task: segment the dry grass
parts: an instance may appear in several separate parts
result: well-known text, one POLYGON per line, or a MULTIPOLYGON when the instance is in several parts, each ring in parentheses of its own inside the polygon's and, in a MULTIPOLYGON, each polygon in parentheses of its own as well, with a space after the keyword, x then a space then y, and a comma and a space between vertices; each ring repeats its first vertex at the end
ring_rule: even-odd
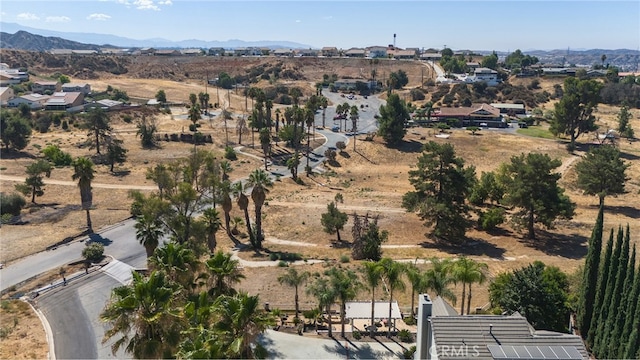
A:
POLYGON ((25 302, 18 300, 2 300, 0 308, 0 358, 5 359, 43 359, 47 358, 48 350, 45 333, 41 322, 30 306, 25 302))

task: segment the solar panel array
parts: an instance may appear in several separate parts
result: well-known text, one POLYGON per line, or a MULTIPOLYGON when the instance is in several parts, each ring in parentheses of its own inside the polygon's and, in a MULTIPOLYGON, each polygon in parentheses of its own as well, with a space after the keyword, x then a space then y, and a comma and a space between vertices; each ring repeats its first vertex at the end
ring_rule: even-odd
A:
POLYGON ((492 357, 496 359, 506 360, 515 359, 542 360, 554 359, 559 360, 580 360, 584 358, 579 351, 573 346, 522 346, 500 345, 487 345, 492 357))

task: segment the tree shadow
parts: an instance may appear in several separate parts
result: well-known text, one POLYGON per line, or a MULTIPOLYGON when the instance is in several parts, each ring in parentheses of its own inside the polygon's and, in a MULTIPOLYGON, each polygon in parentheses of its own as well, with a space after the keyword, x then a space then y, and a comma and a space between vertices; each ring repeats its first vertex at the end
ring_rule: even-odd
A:
POLYGON ((523 238, 519 239, 520 242, 532 248, 540 251, 548 255, 559 256, 570 259, 580 259, 587 255, 587 246, 588 238, 585 236, 577 234, 568 234, 552 233, 542 229, 536 229, 536 239, 531 239, 523 238))
POLYGON ((339 155, 343 157, 349 159, 347 158, 351 158, 350 154, 345 151, 339 151, 339 155))
POLYGON ((639 160, 640 158, 640 156, 626 152, 620 152, 620 158, 630 161, 639 160))
POLYGON ((419 244, 424 248, 436 249, 455 255, 488 256, 495 259, 504 259, 505 249, 497 246, 482 239, 472 238, 467 238, 465 242, 458 244, 453 244, 442 241, 435 241, 431 239, 419 244))
POLYGON ((111 244, 112 240, 103 237, 99 234, 95 233, 92 233, 88 235, 89 239, 89 241, 87 241, 87 245, 91 244, 92 243, 98 243, 104 245, 102 246, 107 246, 111 244))
POLYGON ((128 175, 132 172, 129 170, 119 170, 121 171, 117 171, 111 172, 111 175, 118 177, 123 177, 128 175))
POLYGON ((372 160, 368 158, 363 154, 357 150, 354 151, 354 152, 359 155, 364 159, 369 162, 375 165, 377 165, 377 163, 376 163, 372 160))
POLYGON ((324 344, 323 348, 326 352, 335 354, 344 357, 358 359, 375 359, 388 358, 391 353, 396 357, 400 359, 402 354, 395 352, 379 341, 378 342, 384 346, 387 351, 383 351, 374 349, 367 343, 361 345, 357 348, 347 347, 335 338, 336 344, 330 345, 324 344))
MULTIPOLYGON (((636 219, 640 218, 640 209, 636 208, 637 207, 625 206, 615 206, 605 205, 604 210, 605 212, 610 211, 617 214, 621 214, 627 217, 631 218, 636 219)), ((597 205, 596 207, 593 208, 597 208, 597 205)))
POLYGON ((418 153, 422 152, 422 149, 424 144, 418 141, 412 140, 409 141, 403 140, 396 144, 397 145, 389 146, 392 148, 405 153, 418 153))
POLYGON ((263 333, 258 336, 258 343, 266 350, 269 355, 268 359, 269 358, 278 359, 282 359, 286 356, 278 350, 274 341, 263 333))
POLYGON ((23 151, 11 149, 12 150, 7 150, 3 147, 0 152, 1 154, 1 158, 6 159, 19 159, 24 158, 35 159, 38 158, 34 155, 23 151))

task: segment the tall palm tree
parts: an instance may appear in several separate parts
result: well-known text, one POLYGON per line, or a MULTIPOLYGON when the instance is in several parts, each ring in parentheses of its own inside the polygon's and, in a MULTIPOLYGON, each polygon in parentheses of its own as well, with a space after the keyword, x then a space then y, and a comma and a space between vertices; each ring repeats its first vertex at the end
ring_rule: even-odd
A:
POLYGON ((225 228, 228 236, 231 238, 232 234, 231 235, 230 220, 231 220, 230 213, 232 209, 232 201, 230 195, 232 193, 231 184, 228 180, 224 180, 220 185, 218 189, 220 195, 221 201, 221 206, 224 212, 225 228))
POLYGON ((310 162, 309 154, 311 149, 310 148, 310 142, 311 128, 313 125, 315 121, 315 111, 309 108, 306 108, 304 114, 304 118, 305 124, 307 127, 307 147, 306 151, 307 163, 306 165, 308 169, 309 167, 309 160, 310 162))
POLYGON ((273 184, 272 180, 269 177, 266 172, 261 169, 255 169, 249 176, 247 186, 252 187, 251 197, 255 206, 255 217, 256 227, 255 232, 257 249, 262 249, 262 243, 263 239, 261 215, 263 205, 266 199, 266 195, 273 184))
POLYGON ((251 296, 245 293, 242 293, 232 296, 225 295, 221 296, 214 301, 213 307, 218 315, 214 328, 220 333, 228 353, 225 355, 230 358, 255 358, 252 345, 256 342, 257 336, 266 330, 267 326, 274 324, 272 317, 259 308, 259 300, 258 296, 251 296))
POLYGON ((328 100, 326 97, 322 96, 320 99, 320 104, 323 110, 322 115, 322 125, 324 129, 325 127, 326 109, 328 106, 328 100))
POLYGON ((214 252, 217 245, 216 236, 216 232, 221 228, 222 224, 219 216, 219 212, 214 208, 208 208, 203 211, 202 216, 204 221, 206 225, 207 237, 207 245, 211 254, 214 252))
POLYGON ((456 297, 454 292, 448 286, 456 281, 452 276, 451 272, 453 264, 450 259, 441 260, 435 257, 430 259, 432 267, 423 273, 423 280, 426 290, 431 290, 438 296, 440 296, 450 301, 455 307, 456 301, 456 297))
POLYGON ((180 285, 183 289, 192 290, 195 286, 195 275, 198 270, 200 263, 192 250, 183 245, 174 242, 170 242, 156 249, 152 257, 148 259, 151 270, 157 270, 162 271, 167 275, 168 279, 180 285))
POLYGON ((154 217, 142 215, 137 217, 135 226, 136 234, 136 238, 145 249, 147 257, 147 259, 151 258, 159 244, 160 240, 164 234, 162 227, 162 223, 158 217, 154 217))
POLYGON ((136 272, 132 272, 133 279, 131 285, 118 287, 112 290, 111 298, 100 316, 101 320, 112 325, 105 333, 103 340, 103 344, 118 334, 122 335, 111 347, 113 355, 124 345, 125 351, 135 358, 167 358, 172 356, 179 341, 183 321, 173 303, 179 291, 178 287, 170 282, 163 272, 153 271, 147 278, 136 272))
POLYGON ((295 291, 295 318, 298 319, 299 317, 299 303, 298 290, 299 286, 305 283, 309 277, 309 273, 305 271, 300 273, 294 268, 288 268, 287 272, 279 277, 278 278, 279 283, 284 284, 288 286, 294 287, 295 291))
POLYGON ((426 287, 424 281, 424 273, 414 264, 408 263, 405 268, 405 272, 408 280, 411 285, 411 314, 413 318, 415 315, 415 300, 416 292, 420 293, 425 291, 426 287))
POLYGON ((340 301, 341 332, 341 336, 345 337, 346 302, 355 298, 361 285, 357 276, 353 271, 346 269, 341 269, 333 267, 328 273, 330 277, 330 282, 334 292, 336 295, 336 299, 340 301))
POLYGON ((462 256, 464 257, 459 258, 454 265, 452 270, 452 274, 456 282, 462 283, 461 314, 464 315, 465 305, 465 300, 467 301, 467 314, 469 314, 471 298, 472 294, 471 287, 473 283, 477 283, 482 284, 486 279, 486 271, 488 268, 487 264, 483 263, 479 263, 472 259, 462 256), (468 295, 464 294, 467 286, 468 285, 469 290, 468 295), (466 300, 465 295, 467 296, 466 300))
POLYGON ((92 206, 92 192, 91 183, 94 178, 95 171, 93 162, 89 158, 83 157, 79 157, 74 160, 73 163, 74 172, 72 176, 72 180, 77 180, 80 191, 82 207, 86 212, 87 224, 88 233, 93 233, 92 224, 90 214, 90 209, 92 206))
POLYGON ((391 338, 391 324, 392 308, 393 294, 394 290, 404 290, 405 286, 404 282, 402 280, 402 275, 404 271, 404 267, 402 264, 395 261, 389 258, 384 258, 379 261, 382 271, 382 276, 384 280, 389 291, 389 307, 388 328, 388 332, 387 337, 391 338))
POLYGON ((255 241, 255 237, 252 228, 248 209, 249 207, 249 199, 245 193, 248 187, 241 182, 235 182, 232 187, 233 193, 237 200, 237 204, 239 208, 243 211, 248 235, 252 246, 256 247, 255 241))
POLYGON ((270 155, 271 143, 271 136, 268 128, 262 128, 259 132, 259 138, 262 150, 263 150, 265 171, 267 170, 267 166, 268 166, 267 160, 270 155))
POLYGON ((376 329, 375 322, 375 290, 379 285, 381 278, 382 267, 380 266, 379 262, 365 261, 363 264, 362 270, 366 284, 371 292, 371 320, 369 328, 370 333, 370 337, 374 338, 376 329))
POLYGON ((307 288, 307 293, 314 296, 318 301, 318 307, 325 310, 328 320, 328 331, 329 337, 333 338, 332 329, 332 324, 331 307, 336 300, 337 296, 333 288, 330 283, 329 279, 322 277, 319 278, 307 288))
POLYGON ((246 277, 242 273, 238 260, 232 259, 231 254, 226 254, 222 251, 218 251, 204 263, 209 271, 209 282, 210 288, 209 293, 214 296, 234 294, 235 292, 232 286, 246 277))
POLYGON ((356 138, 357 126, 357 122, 359 118, 359 112, 357 106, 353 105, 350 109, 350 118, 352 122, 353 143, 354 147, 354 153, 356 150, 356 138))

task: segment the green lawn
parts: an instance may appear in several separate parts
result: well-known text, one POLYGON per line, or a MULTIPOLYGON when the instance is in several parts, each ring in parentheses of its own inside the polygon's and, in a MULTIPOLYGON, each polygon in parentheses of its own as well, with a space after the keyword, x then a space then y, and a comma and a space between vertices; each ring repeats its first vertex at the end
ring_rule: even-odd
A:
POLYGON ((517 129, 517 133, 523 135, 534 137, 544 138, 549 139, 555 139, 555 136, 548 130, 540 127, 534 126, 530 126, 532 127, 517 129))

